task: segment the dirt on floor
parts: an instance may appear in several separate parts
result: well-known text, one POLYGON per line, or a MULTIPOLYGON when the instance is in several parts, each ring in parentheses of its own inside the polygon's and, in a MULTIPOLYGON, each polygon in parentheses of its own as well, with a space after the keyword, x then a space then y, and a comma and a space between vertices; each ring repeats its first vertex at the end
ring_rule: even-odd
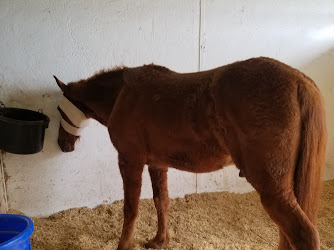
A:
MULTIPOLYGON (((235 249, 243 250, 258 249, 277 249, 278 237, 278 230, 260 205, 259 197, 255 192, 244 194, 233 194, 225 192, 216 193, 194 194, 171 200, 169 214, 169 227, 171 239, 167 250, 206 250, 235 249)), ((110 205, 102 205, 94 209, 90 209, 86 207, 67 210, 55 214, 47 218, 33 218, 35 226, 35 231, 31 238, 32 250, 74 249, 88 250, 95 249, 116 249, 121 230, 123 215, 122 208, 123 202, 116 202, 110 205)), ((321 207, 317 226, 321 237, 321 249, 334 249, 334 181, 329 181, 324 183, 321 207)), ((156 225, 156 213, 152 199, 145 199, 140 202, 140 215, 137 221, 134 237, 133 249, 138 250, 144 249, 143 244, 155 235, 156 225)))

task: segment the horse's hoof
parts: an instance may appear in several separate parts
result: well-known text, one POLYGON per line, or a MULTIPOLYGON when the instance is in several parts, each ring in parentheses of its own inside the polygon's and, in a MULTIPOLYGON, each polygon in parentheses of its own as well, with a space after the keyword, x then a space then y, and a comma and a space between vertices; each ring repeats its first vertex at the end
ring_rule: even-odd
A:
POLYGON ((145 248, 150 249, 148 248, 156 249, 160 249, 166 246, 167 246, 168 242, 168 240, 163 241, 159 241, 159 242, 154 239, 153 239, 149 241, 145 244, 144 245, 145 248))

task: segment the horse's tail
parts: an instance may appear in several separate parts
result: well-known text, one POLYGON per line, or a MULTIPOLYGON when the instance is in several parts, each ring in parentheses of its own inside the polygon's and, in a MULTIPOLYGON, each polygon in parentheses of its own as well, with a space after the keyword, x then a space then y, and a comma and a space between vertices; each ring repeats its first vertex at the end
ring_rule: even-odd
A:
POLYGON ((296 167, 294 179, 295 182, 294 187, 297 200, 302 209, 306 214, 312 223, 314 223, 316 219, 320 196, 320 192, 322 181, 322 177, 327 139, 327 132, 325 110, 323 99, 318 89, 312 80, 305 76, 305 81, 300 83, 298 88, 298 97, 301 113, 301 125, 300 146, 299 155, 296 167))

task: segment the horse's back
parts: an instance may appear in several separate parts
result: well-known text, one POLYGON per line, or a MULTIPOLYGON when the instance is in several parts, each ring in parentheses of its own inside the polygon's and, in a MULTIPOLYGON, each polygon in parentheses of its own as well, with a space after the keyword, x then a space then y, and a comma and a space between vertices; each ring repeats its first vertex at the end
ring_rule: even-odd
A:
POLYGON ((112 120, 117 122, 110 124, 115 146, 119 147, 121 151, 134 144, 146 152, 148 164, 159 165, 167 165, 188 171, 199 172, 213 171, 231 162, 226 149, 220 145, 213 130, 215 117, 210 89, 215 70, 196 73, 182 74, 152 65, 136 68, 136 72, 130 71, 131 76, 120 96, 112 116, 112 120), (115 143, 115 137, 118 137, 122 135, 120 141, 115 143), (131 143, 125 143, 130 139, 131 143))

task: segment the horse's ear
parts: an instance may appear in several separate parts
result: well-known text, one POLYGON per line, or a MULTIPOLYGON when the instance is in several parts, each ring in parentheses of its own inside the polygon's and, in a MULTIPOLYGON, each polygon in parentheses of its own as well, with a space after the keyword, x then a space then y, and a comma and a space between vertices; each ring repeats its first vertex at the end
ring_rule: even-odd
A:
POLYGON ((61 81, 55 76, 53 74, 53 76, 55 79, 57 83, 57 84, 62 91, 65 92, 65 91, 67 87, 68 86, 61 81))

